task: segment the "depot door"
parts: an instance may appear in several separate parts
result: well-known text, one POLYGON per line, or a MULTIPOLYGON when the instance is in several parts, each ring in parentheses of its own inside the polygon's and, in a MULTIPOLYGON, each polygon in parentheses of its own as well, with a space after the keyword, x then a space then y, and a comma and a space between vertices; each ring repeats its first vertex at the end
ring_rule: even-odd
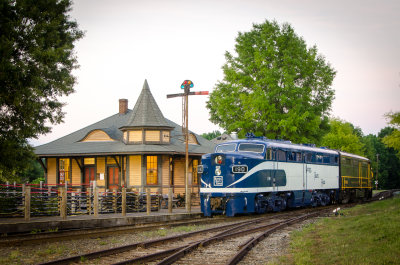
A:
POLYGON ((83 185, 87 188, 89 187, 90 183, 90 181, 94 181, 95 179, 95 168, 93 167, 85 167, 85 171, 83 185))
POLYGON ((120 185, 119 180, 119 168, 117 167, 108 167, 108 189, 112 190, 114 189, 118 189, 120 185))

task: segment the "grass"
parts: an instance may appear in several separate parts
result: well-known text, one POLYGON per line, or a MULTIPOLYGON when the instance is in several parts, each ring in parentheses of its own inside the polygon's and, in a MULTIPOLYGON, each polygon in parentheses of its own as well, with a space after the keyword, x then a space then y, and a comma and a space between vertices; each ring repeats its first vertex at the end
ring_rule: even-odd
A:
POLYGON ((174 227, 169 229, 161 228, 160 229, 143 232, 144 237, 162 237, 166 236, 170 234, 182 232, 190 232, 202 229, 205 226, 197 225, 190 225, 186 226, 182 226, 174 227))
POLYGON ((400 197, 357 206, 350 209, 343 210, 341 215, 335 217, 323 219, 314 224, 306 226, 303 230, 292 233, 289 254, 280 258, 279 264, 399 264, 400 258, 400 197))

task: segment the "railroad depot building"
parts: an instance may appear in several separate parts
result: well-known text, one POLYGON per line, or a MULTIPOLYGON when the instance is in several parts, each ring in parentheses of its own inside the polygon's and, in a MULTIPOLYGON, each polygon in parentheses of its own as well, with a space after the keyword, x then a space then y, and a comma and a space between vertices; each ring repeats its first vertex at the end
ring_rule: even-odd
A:
MULTIPOLYGON (((175 195, 185 193, 185 138, 182 132, 182 127, 165 118, 161 112, 145 79, 142 90, 133 109, 128 109, 128 99, 119 99, 119 113, 49 143, 36 147, 35 152, 45 170, 45 177, 48 185, 55 185, 66 184, 75 188, 84 189, 90 186, 90 181, 95 181, 100 190, 111 190, 125 187, 129 190, 142 190, 150 187, 152 192, 168 193, 168 189, 172 187, 175 195)), ((198 193, 200 186, 197 174, 197 167, 203 154, 213 152, 215 144, 189 131, 189 184, 192 188, 192 193, 198 193)))

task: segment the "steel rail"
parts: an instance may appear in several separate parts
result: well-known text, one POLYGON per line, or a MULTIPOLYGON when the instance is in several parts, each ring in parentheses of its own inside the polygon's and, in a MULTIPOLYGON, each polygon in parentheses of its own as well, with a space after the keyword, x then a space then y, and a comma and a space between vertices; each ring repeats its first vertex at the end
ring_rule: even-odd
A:
MULTIPOLYGON (((196 248, 200 246, 205 246, 217 241, 219 241, 238 236, 256 232, 271 227, 278 226, 282 224, 286 225, 286 223, 291 222, 300 217, 295 217, 288 220, 284 220, 258 226, 249 229, 241 230, 242 228, 251 224, 256 224, 263 221, 270 219, 268 218, 259 218, 256 220, 237 225, 230 229, 224 231, 218 234, 214 235, 207 239, 200 240, 190 243, 186 245, 173 248, 142 256, 112 264, 117 265, 133 264, 156 260, 165 257, 167 258, 156 264, 171 264, 192 251, 196 248)), ((327 211, 326 207, 325 209, 318 209, 318 211, 312 213, 310 215, 315 214, 327 211)), ((285 213, 283 216, 291 214, 285 213)), ((301 216, 306 216, 310 214, 306 214, 301 216)), ((329 212, 332 207, 329 207, 329 212)))
POLYGON ((36 234, 25 234, 8 235, 0 238, 0 246, 19 245, 23 245, 32 244, 38 242, 43 243, 43 241, 52 242, 62 240, 70 240, 84 237, 101 235, 101 236, 118 234, 127 232, 138 231, 143 231, 155 229, 163 227, 172 227, 188 225, 206 224, 224 222, 229 218, 218 218, 216 219, 202 219, 186 221, 172 221, 164 223, 152 224, 148 225, 144 224, 129 225, 114 227, 98 228, 100 227, 93 228, 71 229, 62 230, 55 232, 40 232, 36 234))
POLYGON ((312 213, 298 217, 293 220, 289 220, 289 221, 276 226, 267 230, 258 236, 250 240, 242 247, 240 249, 226 264, 227 265, 233 265, 239 263, 246 254, 254 247, 265 238, 267 237, 274 232, 287 226, 304 220, 314 216, 318 214, 318 212, 314 213, 312 213))
POLYGON ((224 229, 228 229, 234 226, 254 223, 256 222, 260 222, 264 219, 271 218, 269 217, 262 217, 254 220, 244 221, 236 223, 212 228, 204 229, 179 235, 177 235, 156 239, 145 241, 113 248, 102 250, 80 255, 65 258, 47 262, 41 263, 39 265, 62 264, 67 264, 80 261, 82 259, 92 259, 111 255, 131 250, 140 247, 145 248, 170 241, 190 237, 198 234, 212 232, 218 230, 224 229))

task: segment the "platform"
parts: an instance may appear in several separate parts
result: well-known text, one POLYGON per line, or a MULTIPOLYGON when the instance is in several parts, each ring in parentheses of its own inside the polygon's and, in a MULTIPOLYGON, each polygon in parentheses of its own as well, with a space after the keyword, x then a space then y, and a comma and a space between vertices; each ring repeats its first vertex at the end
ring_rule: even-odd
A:
POLYGON ((97 217, 90 215, 69 216, 63 220, 60 216, 42 217, 32 217, 29 221, 25 221, 24 218, 0 218, 0 234, 28 232, 40 230, 44 231, 55 230, 91 228, 106 228, 129 225, 142 224, 182 220, 195 219, 201 218, 203 216, 200 211, 200 207, 192 207, 191 213, 187 213, 184 208, 173 209, 173 213, 169 214, 167 209, 162 209, 158 211, 153 211, 148 216, 146 212, 132 213, 128 213, 123 217, 121 213, 115 214, 101 214, 97 217))

